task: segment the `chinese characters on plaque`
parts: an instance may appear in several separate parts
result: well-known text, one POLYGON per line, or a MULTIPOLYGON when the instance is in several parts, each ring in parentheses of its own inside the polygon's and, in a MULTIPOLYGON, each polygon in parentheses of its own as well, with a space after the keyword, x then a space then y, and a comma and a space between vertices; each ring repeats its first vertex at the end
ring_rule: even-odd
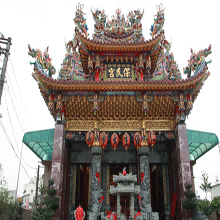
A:
POLYGON ((126 78, 132 79, 133 77, 132 68, 130 67, 107 67, 106 70, 106 79, 128 79, 126 78))

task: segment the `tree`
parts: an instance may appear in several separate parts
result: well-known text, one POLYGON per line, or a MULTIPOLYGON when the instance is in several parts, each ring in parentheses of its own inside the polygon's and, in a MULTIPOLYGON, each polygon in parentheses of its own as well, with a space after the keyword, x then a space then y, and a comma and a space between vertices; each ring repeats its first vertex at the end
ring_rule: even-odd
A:
POLYGON ((202 175, 202 178, 203 182, 200 186, 200 187, 206 194, 206 201, 207 199, 207 193, 210 192, 212 187, 211 188, 211 183, 208 182, 208 173, 204 172, 202 175))
POLYGON ((54 213, 59 207, 59 198, 55 196, 56 192, 56 188, 55 190, 52 186, 54 183, 54 181, 53 180, 49 180, 49 185, 48 187, 42 186, 40 186, 39 191, 41 194, 41 201, 35 200, 35 209, 32 213, 32 219, 35 220, 47 220, 51 218, 54 214, 54 213))
POLYGON ((21 220, 22 218, 22 214, 21 201, 11 202, 12 197, 9 197, 9 194, 7 190, 3 188, 0 188, 0 220, 7 216, 10 219, 14 219, 21 220))
POLYGON ((22 205, 22 201, 16 200, 16 202, 15 203, 11 202, 13 203, 9 203, 9 211, 8 215, 9 219, 22 220, 22 215, 23 211, 21 205, 22 205))
POLYGON ((3 217, 7 215, 8 213, 8 205, 10 197, 9 199, 8 195, 8 191, 4 188, 0 188, 0 220, 4 218, 3 217))
POLYGON ((220 211, 220 198, 215 198, 211 201, 208 201, 207 198, 207 194, 211 189, 211 183, 209 183, 208 179, 208 175, 205 171, 202 175, 202 178, 203 182, 200 187, 206 194, 206 196, 205 200, 199 201, 197 202, 197 206, 198 208, 207 218, 210 217, 210 216, 212 212, 217 210, 220 211))
POLYGON ((212 212, 211 206, 211 202, 207 200, 201 200, 203 201, 198 201, 197 204, 198 209, 208 218, 210 216, 212 212))
POLYGON ((184 193, 186 197, 186 198, 185 202, 184 200, 182 204, 183 208, 185 208, 187 210, 192 210, 196 209, 197 206, 195 198, 196 198, 196 196, 195 192, 191 191, 192 185, 193 184, 186 184, 185 189, 186 187, 186 191, 184 193))

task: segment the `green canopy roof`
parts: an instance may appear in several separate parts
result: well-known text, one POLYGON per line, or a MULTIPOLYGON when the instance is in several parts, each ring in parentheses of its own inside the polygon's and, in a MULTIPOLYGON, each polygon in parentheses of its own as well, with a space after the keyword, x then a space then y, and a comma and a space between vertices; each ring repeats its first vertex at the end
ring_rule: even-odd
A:
POLYGON ((38 156, 41 160, 52 161, 53 146, 54 136, 54 129, 50 129, 46 130, 43 130, 31 132, 26 132, 23 138, 23 142, 28 148, 34 152, 36 156, 38 156))
POLYGON ((189 149, 190 160, 196 160, 198 159, 214 147, 218 144, 219 144, 219 141, 217 135, 213 133, 197 131, 193 130, 187 130, 188 143, 189 149))
MULTIPOLYGON (((27 132, 24 136, 23 139, 23 143, 38 156, 41 160, 52 161, 53 145, 54 133, 54 129, 47 129, 49 130, 44 130, 31 132, 27 132)), ((219 142, 217 135, 213 133, 190 130, 187 130, 188 141, 189 151, 190 160, 196 160, 202 156, 207 152, 217 145, 219 142)))

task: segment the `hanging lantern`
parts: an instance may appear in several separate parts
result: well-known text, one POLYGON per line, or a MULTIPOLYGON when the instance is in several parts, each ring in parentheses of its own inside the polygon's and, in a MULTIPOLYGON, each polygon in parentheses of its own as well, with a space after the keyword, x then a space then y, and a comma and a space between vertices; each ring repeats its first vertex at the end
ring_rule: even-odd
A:
POLYGON ((134 135, 134 144, 137 150, 139 149, 140 146, 141 148, 141 137, 140 133, 136 132, 134 135))
POLYGON ((153 148, 156 142, 156 136, 154 131, 150 131, 148 134, 148 137, 149 145, 151 145, 153 148))
POLYGON ((100 139, 100 144, 103 149, 105 149, 105 148, 107 145, 108 141, 108 137, 106 133, 104 131, 102 134, 101 132, 100 139))
POLYGON ((115 133, 113 133, 111 137, 111 144, 114 151, 114 161, 115 159, 115 151, 118 146, 119 140, 119 138, 117 134, 115 133))
POLYGON ((89 148, 93 145, 94 139, 94 137, 93 132, 89 131, 86 133, 86 142, 89 148))
POLYGON ((114 150, 116 150, 117 146, 118 148, 119 139, 117 134, 115 133, 113 133, 111 137, 111 144, 114 150))
POLYGON ((126 161, 127 159, 127 149, 129 148, 130 144, 130 137, 128 133, 127 132, 123 135, 122 140, 122 142, 124 147, 126 151, 126 161))
POLYGON ((122 142, 125 149, 126 150, 129 148, 130 144, 130 137, 128 133, 127 132, 123 135, 122 140, 122 142))

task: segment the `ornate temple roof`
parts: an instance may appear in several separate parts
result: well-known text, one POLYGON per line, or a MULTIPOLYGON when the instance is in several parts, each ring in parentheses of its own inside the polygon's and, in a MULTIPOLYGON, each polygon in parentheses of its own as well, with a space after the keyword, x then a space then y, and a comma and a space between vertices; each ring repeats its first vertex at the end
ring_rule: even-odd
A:
POLYGON ((111 20, 108 21, 104 11, 97 10, 92 13, 95 22, 94 29, 94 33, 91 39, 88 37, 86 19, 84 18, 83 7, 79 4, 77 8, 74 20, 75 24, 75 34, 73 39, 69 41, 66 45, 67 52, 65 56, 57 79, 51 78, 56 71, 51 62, 47 47, 44 53, 37 49, 32 49, 29 45, 29 54, 35 59, 33 76, 39 83, 39 88, 50 111, 53 116, 65 112, 65 117, 67 120, 88 119, 102 119, 102 117, 109 120, 113 118, 116 120, 124 117, 123 114, 132 119, 152 119, 153 116, 158 119, 163 119, 168 118, 173 121, 176 117, 176 113, 188 115, 197 96, 204 82, 210 74, 208 70, 208 63, 205 59, 211 52, 211 45, 207 48, 196 53, 191 50, 191 55, 188 62, 188 66, 184 68, 184 72, 187 76, 187 79, 182 79, 180 71, 171 51, 171 45, 165 38, 163 27, 164 23, 164 8, 160 5, 151 28, 150 39, 146 40, 142 33, 142 26, 141 22, 144 12, 138 10, 129 12, 127 18, 122 14, 120 9, 116 9, 116 15, 112 16, 111 20), (111 97, 100 104, 99 108, 100 114, 94 115, 93 108, 93 104, 99 102, 102 96, 111 97), (129 106, 126 115, 122 112, 118 116, 116 109, 120 112, 119 104, 123 100, 125 106, 129 106), (160 109, 167 105, 168 113, 165 110, 162 114, 160 109), (148 112, 146 112, 143 103, 148 103, 148 112), (142 113, 135 114, 137 108, 142 113), (109 116, 105 116, 105 111, 109 112, 109 116), (112 112, 115 112, 117 116, 113 117, 112 112), (83 111, 83 117, 78 114, 83 111), (145 99, 146 96, 154 98, 145 99))
POLYGON ((134 61, 138 58, 140 54, 147 54, 152 57, 151 58, 151 73, 153 73, 155 69, 158 58, 161 48, 160 43, 164 36, 162 31, 159 35, 152 39, 146 41, 143 39, 140 41, 135 42, 127 41, 118 41, 112 42, 110 41, 104 42, 97 39, 89 39, 84 36, 76 29, 76 38, 80 41, 81 45, 79 49, 83 66, 83 70, 87 75, 89 71, 88 68, 88 61, 89 55, 93 54, 97 54, 101 57, 106 60, 109 56, 109 59, 116 54, 119 58, 121 60, 122 58, 122 61, 126 62, 126 59, 130 60, 132 54, 132 58, 134 61))

